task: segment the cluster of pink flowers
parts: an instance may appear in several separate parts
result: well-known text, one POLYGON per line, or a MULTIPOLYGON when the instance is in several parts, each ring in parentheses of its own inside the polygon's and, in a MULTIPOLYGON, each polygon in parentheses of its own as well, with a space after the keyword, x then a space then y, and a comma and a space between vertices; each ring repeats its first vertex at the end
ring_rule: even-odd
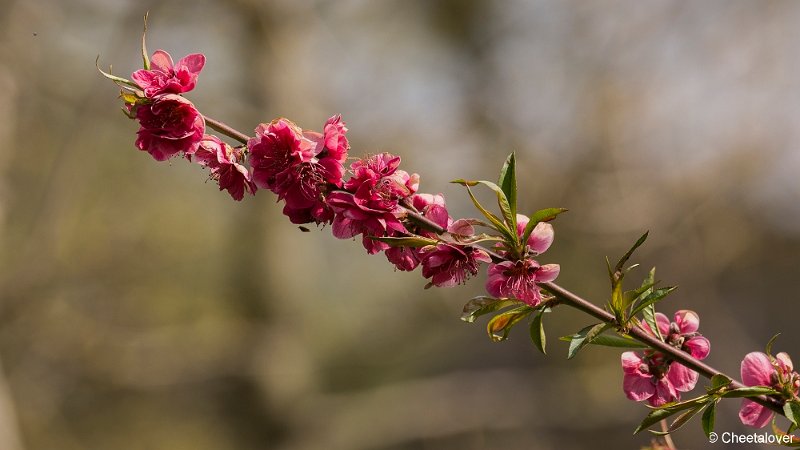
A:
POLYGON ((285 200, 284 214, 288 216, 292 223, 300 224, 314 222, 319 223, 330 223, 333 219, 333 212, 326 196, 333 190, 342 186, 344 171, 343 164, 348 157, 349 144, 346 135, 347 129, 340 116, 332 116, 325 124, 323 133, 304 131, 294 123, 284 118, 277 119, 268 124, 260 124, 255 131, 256 135, 248 141, 253 180, 257 186, 269 190, 278 195, 278 200, 285 200))
MULTIPOLYGON (((245 146, 233 148, 216 136, 205 134, 205 119, 190 101, 181 95, 194 89, 205 62, 203 54, 191 54, 174 63, 167 51, 159 50, 152 55, 151 67, 134 72, 131 77, 138 89, 134 100, 126 99, 130 115, 140 123, 136 146, 160 162, 180 155, 208 169, 211 177, 237 201, 261 188, 271 191, 284 203, 283 213, 295 224, 330 224, 334 236, 345 240, 360 236, 364 247, 370 255, 385 251, 386 257, 398 270, 411 271, 421 266, 423 276, 429 280, 428 286, 446 287, 461 284, 478 273, 481 264, 493 262, 488 251, 469 242, 474 235, 473 220, 454 220, 448 213, 444 197, 440 194, 418 193, 419 176, 400 169, 400 157, 385 152, 354 160, 349 166, 350 177, 345 180, 345 166, 350 148, 345 124, 339 115, 328 118, 321 132, 304 130, 290 120, 283 118, 260 124, 245 146), (430 244, 421 246, 392 246, 380 238, 416 236, 429 239, 430 244), (409 211, 422 216, 445 231, 441 236, 409 219, 409 211)), ((490 265, 486 288, 492 295, 517 299, 535 307, 543 300, 537 283, 554 280, 560 271, 557 264, 540 265, 534 258, 548 249, 554 238, 551 224, 539 223, 531 235, 519 260, 497 262, 490 265)), ((517 231, 521 237, 529 218, 518 215, 517 231)))
MULTIPOLYGON (((623 389, 628 398, 635 401, 647 400, 650 405, 657 406, 680 399, 680 392, 688 392, 694 388, 698 379, 698 373, 672 360, 666 355, 655 350, 646 350, 641 353, 631 351, 623 353, 621 359, 624 374, 623 389)), ((699 325, 699 317, 695 312, 687 310, 676 311, 672 323, 664 314, 656 313, 656 322, 661 336, 667 344, 686 352, 695 358, 701 360, 708 356, 710 349, 709 341, 697 332, 699 325)), ((652 335, 657 336, 646 323, 642 327, 652 335)))
POLYGON ((180 95, 195 88, 197 78, 205 63, 205 57, 201 54, 191 54, 174 64, 170 54, 158 49, 151 58, 151 69, 141 69, 133 73, 131 77, 144 94, 136 102, 128 105, 132 114, 140 123, 136 145, 140 150, 148 152, 155 160, 164 161, 178 154, 192 155, 198 148, 204 134, 205 126, 203 117, 191 102, 180 95))
POLYGON ((182 155, 210 170, 210 178, 216 180, 221 190, 227 190, 234 199, 241 200, 246 192, 254 194, 257 188, 243 164, 245 157, 243 150, 233 148, 215 136, 205 134, 205 119, 192 103, 181 95, 194 89, 200 72, 205 64, 205 56, 201 54, 191 54, 174 63, 169 53, 159 49, 151 56, 151 68, 136 71, 130 76, 142 93, 127 105, 131 115, 139 121, 140 127, 137 133, 136 147, 147 152, 158 161, 167 160, 175 156, 182 155))
MULTIPOLYGON (((792 362, 788 354, 781 352, 774 356, 759 352, 751 352, 745 356, 741 364, 741 372, 742 382, 748 386, 766 386, 780 392, 782 401, 797 400, 800 393, 800 376, 793 368, 792 362)), ((760 404, 748 399, 743 399, 739 414, 740 419, 746 425, 761 428, 768 424, 774 415, 773 411, 760 404)))

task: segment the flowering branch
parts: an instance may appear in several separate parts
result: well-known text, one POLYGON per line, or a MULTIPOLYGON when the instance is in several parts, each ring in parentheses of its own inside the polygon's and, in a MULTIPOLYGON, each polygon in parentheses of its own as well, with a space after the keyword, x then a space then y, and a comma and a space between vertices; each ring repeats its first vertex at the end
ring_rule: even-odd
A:
POLYGON ((625 291, 623 281, 635 266, 625 267, 634 252, 648 237, 646 232, 614 266, 608 265, 612 299, 602 308, 554 283, 561 269, 558 264, 539 264, 538 259, 551 245, 555 235, 551 222, 567 209, 547 207, 528 216, 517 213, 516 161, 513 152, 505 161, 497 183, 484 180, 453 180, 464 187, 481 218, 454 219, 449 215, 443 195, 418 192, 420 177, 400 169, 400 156, 384 153, 363 157, 344 169, 350 148, 346 127, 340 116, 329 117, 321 132, 305 130, 284 117, 257 126, 252 137, 199 112, 183 95, 193 89, 206 60, 202 54, 191 54, 174 63, 169 53, 159 49, 148 59, 143 36, 142 51, 144 68, 133 73, 130 80, 101 72, 120 87, 126 115, 140 123, 135 146, 160 161, 179 156, 209 169, 212 178, 237 201, 266 188, 284 202, 283 213, 295 224, 331 225, 332 235, 343 240, 360 236, 368 254, 382 253, 400 271, 411 271, 420 266, 429 286, 448 287, 461 284, 478 273, 481 264, 488 264, 486 295, 473 298, 465 305, 461 320, 472 322, 482 315, 492 314, 486 329, 492 341, 505 341, 514 326, 529 318, 531 342, 544 354, 547 340, 542 318, 562 303, 601 321, 560 339, 569 342, 568 359, 590 344, 632 349, 621 354, 624 394, 633 401, 647 401, 652 408, 635 432, 662 422, 662 431, 649 430, 658 436, 672 433, 702 410, 702 426, 707 435, 713 431, 716 404, 724 398, 743 398, 739 416, 744 424, 763 428, 776 413, 790 420, 786 443, 795 443, 794 431, 800 420, 800 377, 786 353, 771 354, 772 340, 764 353, 752 352, 741 361, 741 382, 700 361, 710 353, 710 341, 698 332, 699 316, 691 310, 678 310, 671 320, 655 308, 675 287, 658 288, 653 268, 638 288, 625 291), (479 186, 492 190, 497 198, 498 215, 481 204, 471 190, 479 186), (680 395, 695 388, 699 374, 711 380, 705 394, 683 402, 680 395), (234 148, 206 131, 206 127, 243 144, 234 148), (667 427, 665 419, 678 415, 667 427))

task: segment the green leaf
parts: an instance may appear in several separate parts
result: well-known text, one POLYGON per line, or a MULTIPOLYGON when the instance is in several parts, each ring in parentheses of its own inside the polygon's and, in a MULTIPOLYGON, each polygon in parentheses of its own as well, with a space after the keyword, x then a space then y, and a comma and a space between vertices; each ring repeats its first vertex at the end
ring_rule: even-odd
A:
POLYGON ((721 397, 728 398, 732 398, 755 397, 763 395, 778 395, 781 393, 769 387, 763 386, 749 386, 751 387, 746 387, 729 390, 721 393, 721 397))
POLYGON ((572 358, 585 346, 593 341, 600 334, 612 326, 610 323, 599 323, 597 324, 591 325, 584 328, 577 333, 571 336, 568 352, 568 359, 572 358))
POLYGON ((656 314, 654 302, 650 304, 641 311, 644 319, 658 339, 662 341, 664 340, 659 328, 658 328, 655 314, 656 314))
POLYGON ((651 433, 662 436, 665 435, 670 434, 679 429, 684 425, 701 410, 705 407, 701 404, 701 405, 696 406, 689 410, 682 413, 671 423, 666 432, 662 431, 656 431, 650 430, 651 433))
POLYGON ((503 237, 489 235, 484 233, 469 236, 449 235, 451 240, 457 243, 466 245, 470 245, 482 242, 493 241, 504 241, 503 237))
POLYGON ((515 154, 513 151, 507 158, 501 170, 498 183, 508 202, 510 209, 510 214, 514 219, 513 226, 516 231, 517 194, 517 189, 515 161, 515 154))
POLYGON ((624 299, 624 304, 632 304, 651 293, 654 286, 657 282, 650 283, 644 284, 638 288, 633 290, 626 291, 623 293, 624 299))
MULTIPOLYGON (((515 215, 512 215, 512 210, 508 199, 502 189, 496 184, 489 181, 483 180, 468 181, 468 180, 459 179, 452 181, 467 186, 467 187, 479 184, 485 185, 495 192, 502 215, 509 231, 508 240, 516 248, 519 242, 519 237, 516 231, 517 224, 515 215)), ((495 218, 500 219, 495 216, 495 218)))
POLYGON ((534 345, 544 354, 546 354, 546 338, 545 331, 543 327, 542 318, 544 311, 540 311, 535 317, 531 323, 530 332, 531 339, 534 345))
POLYGON ((474 195, 470 187, 480 183, 476 181, 469 181, 461 179, 451 181, 455 183, 465 186, 472 201, 475 206, 489 221, 493 226, 493 228, 499 232, 510 242, 515 242, 516 231, 514 230, 513 235, 505 223, 497 216, 483 207, 474 195))
POLYGON ((141 47, 143 63, 144 70, 150 70, 151 66, 146 46, 146 41, 147 23, 149 11, 144 14, 144 22, 142 38, 141 47))
POLYGON ((628 251, 618 262, 615 268, 617 272, 621 271, 624 265, 632 255, 638 247, 640 247, 646 240, 650 231, 646 231, 636 242, 628 251))
POLYGON ((477 296, 468 301, 464 306, 462 311, 461 320, 471 323, 475 321, 479 317, 488 313, 494 312, 513 305, 518 305, 523 304, 517 300, 502 298, 496 298, 485 296, 477 296))
POLYGON ((723 388, 728 386, 733 381, 725 375, 717 374, 711 377, 711 385, 708 389, 708 392, 711 393, 715 392, 723 388))
POLYGON ((711 399, 707 394, 699 397, 681 402, 675 403, 669 403, 654 409, 646 416, 634 432, 636 434, 656 423, 677 413, 689 409, 704 405, 706 403, 711 399))
POLYGON ((111 80, 117 84, 127 86, 136 89, 141 89, 138 85, 131 81, 124 78, 113 75, 102 70, 99 66, 99 60, 100 56, 98 54, 96 61, 96 68, 102 75, 111 80))
POLYGON ((533 230, 538 223, 552 221, 561 213, 568 211, 566 208, 547 208, 535 212, 530 216, 529 221, 524 230, 521 240, 522 245, 526 245, 529 238, 533 230))
POLYGON ((523 320, 535 310, 532 307, 525 305, 497 315, 490 320, 487 325, 487 332, 489 336, 493 341, 498 342, 506 340, 511 329, 518 323, 523 320))
POLYGON ((800 404, 796 401, 788 401, 783 405, 783 410, 786 417, 791 421, 794 426, 800 425, 797 421, 800 421, 800 404))
POLYGON ((708 438, 713 431, 715 423, 715 413, 717 401, 712 401, 706 406, 701 419, 703 430, 708 438))
POLYGON ((640 301, 634 305, 631 311, 631 317, 643 311, 650 306, 663 299, 678 287, 673 286, 671 287, 660 288, 654 290, 640 301))
POLYGON ((772 352, 771 354, 773 344, 777 339, 780 335, 782 333, 777 333, 769 340, 765 348, 765 353, 768 355, 772 356, 772 352))
POLYGON ((431 245, 435 245, 439 242, 437 240, 419 236, 407 236, 405 237, 370 237, 370 239, 376 240, 387 244, 393 247, 408 247, 417 248, 431 245))
MULTIPOLYGON (((619 348, 642 349, 650 347, 637 341, 629 337, 618 335, 602 334, 595 337, 590 344, 595 345, 619 348)), ((561 337, 560 340, 570 342, 572 341, 574 335, 561 337)))

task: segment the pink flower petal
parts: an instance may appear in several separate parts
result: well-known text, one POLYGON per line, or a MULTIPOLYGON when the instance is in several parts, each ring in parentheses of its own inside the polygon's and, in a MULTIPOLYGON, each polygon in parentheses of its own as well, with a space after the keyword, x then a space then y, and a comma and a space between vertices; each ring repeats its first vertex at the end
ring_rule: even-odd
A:
POLYGON ((647 400, 653 406, 660 406, 666 403, 679 399, 679 396, 675 389, 666 377, 659 379, 655 387, 655 394, 647 400))
POLYGON ((154 68, 166 73, 169 73, 173 68, 173 61, 169 53, 162 50, 156 50, 150 59, 151 63, 151 68, 154 68))
POLYGON ((527 243, 536 254, 541 254, 548 250, 554 239, 554 230, 551 224, 544 222, 539 222, 534 228, 529 238, 527 243))
POLYGON ((746 425, 757 428, 762 428, 769 423, 773 416, 773 412, 767 408, 759 404, 747 399, 743 399, 739 414, 740 420, 746 425))
POLYGON ((547 264, 540 267, 536 272, 536 282, 548 282, 552 281, 556 279, 560 272, 560 264, 547 264))
POLYGON ((352 220, 346 218, 340 215, 337 215, 334 220, 332 227, 332 234, 337 238, 342 239, 346 239, 351 238, 355 236, 361 232, 355 225, 352 220))
POLYGON ((771 377, 775 370, 766 354, 759 352, 752 352, 747 354, 741 363, 741 375, 743 383, 748 386, 771 386, 771 377))
POLYGON ((649 399, 655 394, 656 388, 651 381, 651 377, 641 375, 629 374, 625 373, 623 380, 623 390, 628 399, 635 401, 641 401, 649 399))
POLYGON ((695 371, 688 368, 676 362, 671 365, 667 374, 667 378, 674 388, 676 390, 682 392, 687 392, 693 389, 697 383, 699 374, 695 371))
POLYGON ((694 357, 701 360, 707 357, 710 352, 710 343, 708 339, 702 336, 695 336, 685 341, 683 345, 687 348, 690 354, 694 357))
POLYGON ((459 235, 466 236, 470 236, 474 234, 474 228, 467 219, 459 219, 452 223, 448 228, 448 232, 459 235))
POLYGON ((675 322, 679 327, 679 329, 682 334, 692 333, 697 331, 699 327, 699 317, 694 311, 686 310, 680 310, 675 313, 674 318, 675 322))
POLYGON ((188 55, 183 58, 178 62, 177 66, 181 67, 182 66, 186 68, 190 72, 194 74, 199 73, 202 69, 205 63, 206 59, 204 55, 200 53, 196 53, 188 55))
POLYGON ((793 365, 791 359, 788 354, 784 352, 781 352, 774 356, 778 361, 779 365, 781 365, 783 369, 789 372, 793 371, 793 365))
POLYGON ((632 351, 622 353, 621 358, 622 367, 624 372, 628 374, 640 373, 639 368, 642 363, 642 359, 637 353, 632 351))

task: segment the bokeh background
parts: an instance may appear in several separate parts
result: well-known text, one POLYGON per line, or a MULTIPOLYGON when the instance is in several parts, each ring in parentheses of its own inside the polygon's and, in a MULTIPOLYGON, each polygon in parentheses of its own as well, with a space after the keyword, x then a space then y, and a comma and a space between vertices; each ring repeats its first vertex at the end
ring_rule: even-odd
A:
MULTIPOLYGON (((209 61, 191 98, 203 112, 247 132, 280 115, 317 130, 329 115, 341 113, 349 125, 353 156, 383 150, 403 155, 403 168, 422 174, 422 191, 445 193, 453 216, 474 216, 465 193, 447 181, 458 177, 494 179, 505 154, 517 150, 522 211, 560 205, 572 210, 556 222, 556 243, 541 261, 561 263, 560 283, 600 304, 608 292, 604 256, 618 257, 647 228, 652 237, 636 258, 646 268, 656 264, 660 279, 681 288, 660 307, 669 314, 682 307, 697 310, 713 347, 708 363, 736 375, 740 358, 783 331, 775 348, 800 354, 797 294, 800 247, 800 3, 788 1, 417 1, 3 0, 0 4, 0 345, 0 448, 4 450, 153 449, 530 449, 639 448, 650 438, 630 434, 647 410, 622 396, 619 351, 597 348, 566 362, 566 346, 555 339, 591 323, 587 317, 566 309, 548 316, 549 356, 538 355, 521 326, 505 344, 490 343, 481 324, 469 325, 457 320, 464 301, 482 292, 482 277, 458 288, 425 290, 419 273, 398 273, 380 256, 367 256, 358 243, 333 239, 328 229, 304 234, 286 221, 268 191, 236 204, 200 170, 183 162, 157 163, 133 146, 136 124, 122 116, 115 86, 95 72, 94 57, 124 76, 138 68, 142 14, 150 10, 149 48, 165 48, 176 57, 202 50, 209 61)), ((709 447, 697 422, 674 435, 679 448, 709 447)), ((717 414, 718 431, 745 431, 737 422, 738 401, 730 401, 717 414)))

